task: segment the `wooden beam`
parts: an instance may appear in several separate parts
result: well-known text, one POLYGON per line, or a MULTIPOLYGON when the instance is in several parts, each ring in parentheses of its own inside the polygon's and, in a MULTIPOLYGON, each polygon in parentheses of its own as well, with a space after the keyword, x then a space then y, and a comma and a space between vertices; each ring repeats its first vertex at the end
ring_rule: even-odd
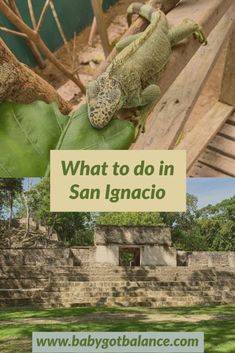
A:
POLYGON ((219 178, 219 177, 223 178, 227 178, 231 176, 227 174, 217 170, 202 163, 199 162, 190 170, 189 175, 191 177, 197 177, 195 178, 202 177, 215 177, 219 178))
POLYGON ((111 50, 108 37, 107 29, 104 22, 104 19, 102 6, 103 0, 92 0, 92 5, 94 13, 96 19, 96 23, 98 31, 100 35, 103 48, 105 56, 106 57, 108 56, 111 50))
MULTIPOLYGON (((180 132, 187 121, 201 91, 220 53, 224 43, 231 31, 235 15, 231 18, 231 7, 220 21, 214 30, 210 35, 208 40, 209 44, 205 47, 201 47, 183 71, 162 98, 148 119, 146 126, 146 133, 141 135, 133 148, 138 149, 170 149, 174 147, 180 132)), ((235 13, 235 3, 233 9, 235 13)))
MULTIPOLYGON (((201 25, 207 37, 213 29, 234 2, 233 0, 192 0, 191 2, 183 1, 172 11, 168 15, 169 22, 173 25, 177 25, 183 18, 190 18, 201 25)), ((159 83, 163 94, 164 94, 195 53, 199 49, 200 45, 197 40, 196 40, 191 36, 184 44, 178 45, 173 51, 170 61, 164 74, 159 83)), ((234 14, 230 12, 232 18, 234 14)), ((232 7, 230 11, 235 10, 232 7)))
POLYGON ((229 139, 219 135, 217 135, 212 141, 209 145, 209 148, 215 151, 223 154, 231 158, 234 158, 235 160, 235 141, 233 141, 229 139))
POLYGON ((199 161, 208 166, 223 173, 228 175, 231 177, 235 177, 235 159, 225 156, 217 152, 207 149, 203 155, 201 156, 199 161))
POLYGON ((235 125, 235 114, 234 114, 230 116, 228 120, 228 124, 229 123, 233 125, 235 125))
POLYGON ((175 149, 178 150, 187 150, 187 171, 189 171, 193 165, 198 159, 201 154, 210 142, 215 136, 233 111, 233 107, 217 102, 207 114, 203 118, 199 120, 198 124, 192 129, 175 149))
POLYGON ((224 125, 220 132, 220 135, 223 136, 224 136, 234 141, 235 141, 235 126, 232 125, 227 123, 227 124, 224 125))
POLYGON ((233 31, 230 39, 227 51, 225 66, 224 73, 222 81, 220 99, 220 101, 229 104, 233 106, 235 106, 235 22, 233 26, 233 31))

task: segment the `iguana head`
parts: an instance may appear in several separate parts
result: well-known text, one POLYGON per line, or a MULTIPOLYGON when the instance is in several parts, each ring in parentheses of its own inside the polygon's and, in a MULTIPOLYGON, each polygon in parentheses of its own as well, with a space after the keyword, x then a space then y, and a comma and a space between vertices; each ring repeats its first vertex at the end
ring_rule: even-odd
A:
POLYGON ((87 86, 87 93, 86 91, 87 98, 89 119, 93 127, 98 128, 102 128, 106 126, 110 121, 113 117, 116 112, 120 109, 121 105, 121 91, 120 84, 115 80, 109 77, 110 76, 106 73, 100 76, 97 80, 90 81, 87 86))

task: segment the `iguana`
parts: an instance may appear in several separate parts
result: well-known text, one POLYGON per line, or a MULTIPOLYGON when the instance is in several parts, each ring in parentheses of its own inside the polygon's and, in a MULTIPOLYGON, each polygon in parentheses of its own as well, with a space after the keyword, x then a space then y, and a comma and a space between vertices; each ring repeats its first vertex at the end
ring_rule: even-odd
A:
MULTIPOLYGON (((132 3, 127 10, 127 15, 129 26, 132 14, 137 14, 148 20, 150 24, 144 32, 129 36, 121 40, 116 46, 119 53, 106 70, 95 80, 89 82, 87 86, 87 98, 89 119, 92 125, 96 128, 102 128, 106 126, 118 111, 122 108, 129 108, 150 106, 160 98, 160 88, 156 84, 167 64, 171 55, 172 47, 185 38, 192 34, 203 44, 207 44, 206 38, 201 27, 192 20, 186 19, 178 26, 170 28, 164 13, 159 9, 154 9, 148 5, 144 5, 140 3, 132 3)), ((140 123, 143 128, 145 117, 140 123)))

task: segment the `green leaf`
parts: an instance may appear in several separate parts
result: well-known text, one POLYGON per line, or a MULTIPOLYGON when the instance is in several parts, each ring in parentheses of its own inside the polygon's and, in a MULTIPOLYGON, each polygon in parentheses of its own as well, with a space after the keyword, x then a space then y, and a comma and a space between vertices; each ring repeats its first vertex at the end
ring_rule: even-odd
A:
POLYGON ((14 103, 4 103, 0 104, 0 177, 41 177, 45 175, 49 162, 50 150, 56 149, 73 150, 85 149, 98 150, 105 149, 109 150, 116 149, 127 149, 133 141, 135 130, 133 124, 127 121, 122 121, 115 119, 105 128, 101 130, 94 129, 89 122, 86 104, 81 106, 79 110, 70 117, 61 114, 56 104, 47 104, 43 102, 35 102, 29 105, 25 105, 14 103))
POLYGON ((18 104, 9 102, 0 104, 0 177, 38 177, 44 175, 49 161, 50 150, 56 148, 59 139, 64 130, 69 122, 69 118, 61 114, 56 104, 47 104, 43 102, 37 102, 27 105, 18 104))
POLYGON ((103 150, 115 150, 117 149, 121 150, 128 149, 133 141, 134 137, 135 131, 133 124, 128 121, 122 121, 117 119, 113 119, 108 126, 100 130, 93 128, 90 123, 88 118, 87 105, 85 104, 80 107, 80 109, 73 114, 72 119, 64 138, 61 142, 58 149, 67 150, 72 149, 103 150))

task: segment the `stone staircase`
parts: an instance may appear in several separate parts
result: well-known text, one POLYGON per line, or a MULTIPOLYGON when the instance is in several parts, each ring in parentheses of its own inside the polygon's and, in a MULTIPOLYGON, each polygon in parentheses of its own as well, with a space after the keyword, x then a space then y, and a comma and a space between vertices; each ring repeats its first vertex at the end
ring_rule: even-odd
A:
POLYGON ((154 267, 138 267, 128 268, 116 266, 72 266, 70 263, 66 265, 55 266, 51 265, 39 266, 0 266, 0 307, 12 306, 51 307, 96 306, 148 306, 152 307, 173 306, 200 305, 235 303, 235 269, 230 267, 154 267))

